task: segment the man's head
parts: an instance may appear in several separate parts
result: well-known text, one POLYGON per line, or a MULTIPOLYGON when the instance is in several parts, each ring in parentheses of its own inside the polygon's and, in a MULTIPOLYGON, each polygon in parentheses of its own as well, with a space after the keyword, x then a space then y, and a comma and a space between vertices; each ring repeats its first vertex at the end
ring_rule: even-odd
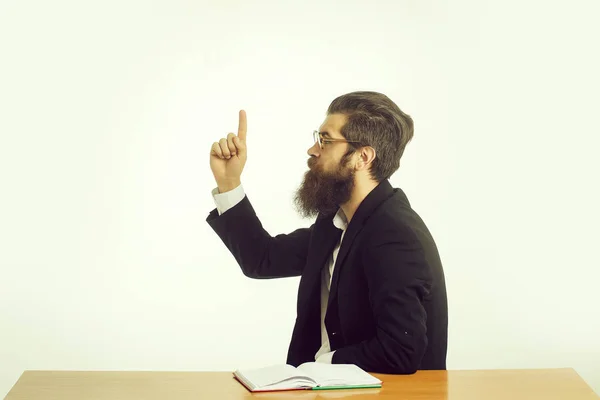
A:
POLYGON ((350 199, 355 186, 369 181, 378 183, 390 177, 399 167, 399 163, 405 147, 413 137, 413 122, 411 117, 401 111, 398 106, 385 95, 374 92, 354 92, 337 97, 329 106, 325 120, 315 135, 315 144, 307 151, 311 157, 308 161, 309 170, 295 196, 295 202, 301 214, 306 217, 315 216, 320 212, 325 214, 333 212, 350 199))

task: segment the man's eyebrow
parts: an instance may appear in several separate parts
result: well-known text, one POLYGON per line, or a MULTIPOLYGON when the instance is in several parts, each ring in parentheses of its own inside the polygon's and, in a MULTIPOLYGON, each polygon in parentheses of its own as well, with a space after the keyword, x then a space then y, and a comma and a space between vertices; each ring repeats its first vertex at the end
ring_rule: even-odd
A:
POLYGON ((324 136, 326 136, 330 138, 331 138, 331 135, 326 131, 320 131, 319 133, 324 136))

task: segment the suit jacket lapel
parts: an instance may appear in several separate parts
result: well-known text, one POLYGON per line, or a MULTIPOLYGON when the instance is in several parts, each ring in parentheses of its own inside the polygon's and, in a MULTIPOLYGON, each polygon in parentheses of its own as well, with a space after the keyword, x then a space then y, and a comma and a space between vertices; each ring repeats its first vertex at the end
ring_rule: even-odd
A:
MULTIPOLYGON (((303 296, 304 304, 310 304, 317 299, 319 299, 321 276, 322 269, 325 265, 335 246, 339 241, 342 231, 334 226, 331 220, 326 218, 320 218, 316 225, 310 246, 306 269, 301 280, 299 291, 303 296)), ((319 306, 316 307, 316 311, 320 310, 320 301, 316 301, 319 306)), ((307 307, 312 311, 314 307, 307 307)), ((320 311, 316 313, 320 316, 320 311)))
POLYGON ((368 194, 359 206, 347 227, 334 268, 328 301, 328 310, 333 301, 337 296, 337 288, 340 274, 349 251, 356 236, 363 228, 365 223, 372 214, 374 210, 378 208, 380 204, 394 194, 394 190, 388 180, 384 180, 368 194))

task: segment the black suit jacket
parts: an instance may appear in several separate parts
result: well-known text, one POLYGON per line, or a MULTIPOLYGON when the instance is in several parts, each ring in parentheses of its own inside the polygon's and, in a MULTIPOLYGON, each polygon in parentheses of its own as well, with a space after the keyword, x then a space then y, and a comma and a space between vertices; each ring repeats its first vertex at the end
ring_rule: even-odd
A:
MULTIPOLYGON (((371 372, 403 374, 412 373, 419 369, 446 369, 447 335, 447 301, 443 269, 435 243, 425 224, 411 207, 402 189, 394 188, 385 179, 363 200, 349 224, 337 258, 333 274, 325 322, 333 355, 332 363, 351 363, 371 372)), ((312 361, 321 344, 320 321, 320 294, 321 272, 341 235, 341 231, 333 225, 333 215, 320 215, 310 227, 272 237, 262 226, 247 197, 220 216, 215 208, 208 217, 207 221, 231 252, 246 276, 253 278, 271 278, 301 276, 297 301, 297 316, 286 363, 297 366, 304 362, 312 361)))

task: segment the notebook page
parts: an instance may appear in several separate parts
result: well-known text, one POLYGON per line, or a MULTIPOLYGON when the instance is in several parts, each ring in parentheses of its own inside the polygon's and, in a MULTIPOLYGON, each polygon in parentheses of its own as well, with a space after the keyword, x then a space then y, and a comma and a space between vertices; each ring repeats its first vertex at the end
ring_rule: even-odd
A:
POLYGON ((285 381, 296 376, 306 377, 306 373, 298 370, 290 365, 274 365, 256 369, 239 370, 238 372, 245 377, 245 379, 249 381, 257 387, 263 387, 285 381))
POLYGON ((381 384, 381 381, 353 364, 328 364, 311 362, 300 365, 298 369, 315 378, 320 385, 372 385, 381 384))

